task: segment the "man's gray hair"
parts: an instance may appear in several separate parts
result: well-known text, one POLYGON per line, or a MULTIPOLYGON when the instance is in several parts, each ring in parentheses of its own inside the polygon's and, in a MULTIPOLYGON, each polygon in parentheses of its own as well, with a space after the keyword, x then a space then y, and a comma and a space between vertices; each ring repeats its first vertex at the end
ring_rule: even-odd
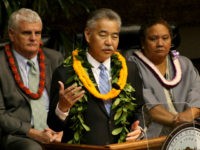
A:
POLYGON ((106 8, 102 8, 97 10, 93 12, 92 12, 88 18, 87 22, 86 23, 86 28, 93 28, 96 24, 97 21, 101 19, 105 19, 112 20, 118 22, 119 28, 121 28, 121 17, 114 11, 110 9, 106 8))
POLYGON ((30 9, 24 8, 22 8, 12 13, 9 19, 8 24, 8 29, 16 29, 18 27, 19 23, 19 22, 24 21, 30 23, 41 23, 42 25, 42 21, 40 17, 37 12, 34 11, 30 9))

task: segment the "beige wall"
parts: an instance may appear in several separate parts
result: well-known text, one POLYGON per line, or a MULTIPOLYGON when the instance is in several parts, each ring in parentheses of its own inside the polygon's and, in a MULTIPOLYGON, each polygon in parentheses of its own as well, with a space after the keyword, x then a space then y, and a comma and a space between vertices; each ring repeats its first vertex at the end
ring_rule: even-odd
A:
POLYGON ((178 49, 182 55, 184 55, 190 58, 200 58, 200 26, 196 27, 180 27, 180 30, 179 30, 181 38, 181 42, 179 47, 178 49))

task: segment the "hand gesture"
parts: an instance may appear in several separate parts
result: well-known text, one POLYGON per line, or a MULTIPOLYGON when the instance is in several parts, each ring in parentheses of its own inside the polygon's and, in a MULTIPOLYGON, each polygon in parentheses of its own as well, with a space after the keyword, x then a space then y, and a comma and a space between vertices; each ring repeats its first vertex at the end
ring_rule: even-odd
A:
POLYGON ((74 84, 65 89, 64 88, 64 84, 60 81, 58 82, 60 86, 59 95, 59 102, 58 106, 61 111, 66 112, 80 99, 82 98, 85 92, 80 85, 78 88, 77 84, 74 84))

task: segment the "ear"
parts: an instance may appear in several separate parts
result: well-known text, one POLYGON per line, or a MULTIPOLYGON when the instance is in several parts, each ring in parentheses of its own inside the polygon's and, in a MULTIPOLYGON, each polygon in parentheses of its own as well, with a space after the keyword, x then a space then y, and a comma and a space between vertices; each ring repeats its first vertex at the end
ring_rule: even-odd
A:
POLYGON ((84 31, 85 40, 86 40, 88 44, 90 41, 91 32, 90 29, 86 28, 84 31))
POLYGON ((11 43, 12 42, 14 41, 14 35, 15 37, 14 30, 10 29, 9 28, 8 33, 11 43))

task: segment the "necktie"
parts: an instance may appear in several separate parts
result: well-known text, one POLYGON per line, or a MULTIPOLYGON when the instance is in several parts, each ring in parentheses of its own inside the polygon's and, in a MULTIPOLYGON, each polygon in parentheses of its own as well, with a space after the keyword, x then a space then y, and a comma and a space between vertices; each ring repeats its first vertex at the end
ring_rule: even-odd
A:
MULTIPOLYGON (((109 79, 108 75, 106 71, 106 68, 102 63, 99 67, 100 71, 99 80, 99 89, 100 93, 105 94, 109 92, 111 88, 109 79)), ((104 100, 104 104, 108 114, 110 114, 111 101, 110 100, 106 100, 105 102, 104 100)))
MULTIPOLYGON (((44 101, 41 96, 40 98, 36 100, 32 100, 30 101, 32 112, 33 121, 34 127, 35 129, 42 130, 47 127, 47 122, 46 124, 47 118, 47 110, 45 110, 45 106, 44 101)), ((38 88, 39 80, 39 71, 35 66, 34 62, 30 60, 26 63, 28 64, 30 68, 28 74, 28 83, 29 89, 33 92, 37 92, 38 88)))

